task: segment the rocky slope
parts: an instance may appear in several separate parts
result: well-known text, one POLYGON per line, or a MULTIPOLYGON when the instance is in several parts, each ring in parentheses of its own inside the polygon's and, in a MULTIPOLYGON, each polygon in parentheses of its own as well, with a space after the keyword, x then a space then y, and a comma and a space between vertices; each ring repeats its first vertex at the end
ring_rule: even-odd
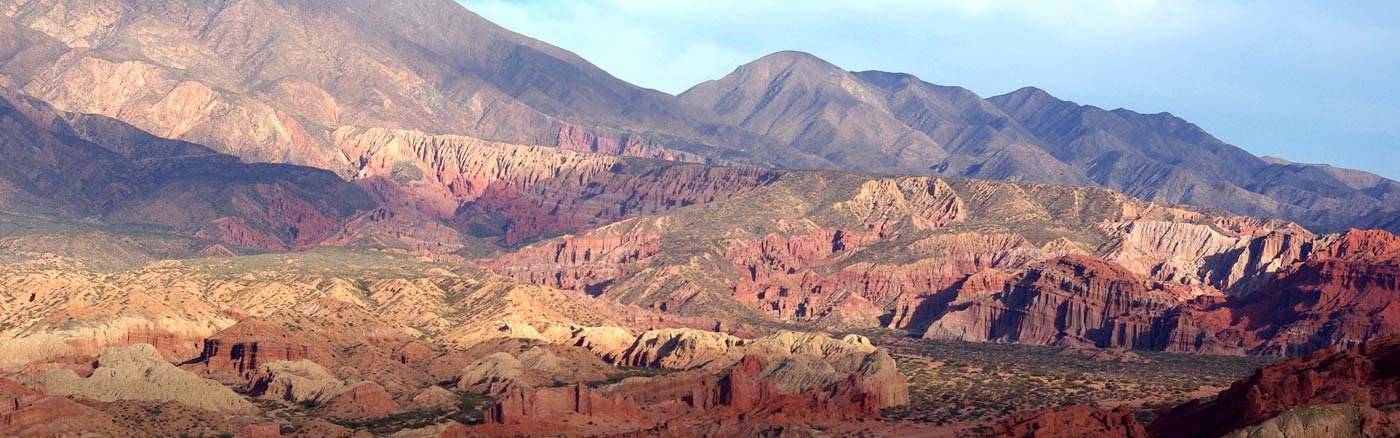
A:
MULTIPOLYGON (((321 250, 313 252, 164 262, 138 269, 101 272, 16 265, 6 272, 0 375, 84 401, 120 425, 154 435, 183 428, 217 434, 233 430, 293 430, 313 436, 348 436, 359 431, 384 435, 439 432, 550 436, 704 430, 742 415, 748 426, 842 424, 860 418, 878 418, 882 408, 908 403, 907 384, 890 355, 859 336, 832 337, 814 333, 783 332, 755 338, 675 326, 700 323, 531 285, 513 283, 467 266, 410 256, 343 250, 321 250), (166 412, 167 418, 143 424, 150 412, 166 412)), ((77 404, 56 411, 37 410, 72 402, 19 391, 3 426, 23 435, 83 426, 98 431, 108 423, 62 422, 87 408, 77 404)))
POLYGON ((610 318, 556 290, 509 282, 469 269, 407 257, 342 250, 322 250, 306 253, 160 263, 142 268, 104 272, 67 268, 19 266, 7 268, 0 312, 4 316, 0 368, 20 368, 49 362, 85 364, 104 347, 143 343, 153 345, 170 361, 207 358, 216 369, 230 369, 235 375, 254 370, 269 360, 324 357, 325 350, 312 344, 350 346, 368 338, 397 348, 414 336, 432 333, 445 344, 470 344, 505 323, 573 323, 599 325, 610 318), (317 328, 324 335, 303 341, 283 330, 253 321, 234 325, 250 317, 274 320, 278 325, 317 328), (264 359, 247 349, 265 345, 264 359))
POLYGON ((23 385, 9 379, 0 379, 0 409, 0 433, 6 436, 25 437, 55 436, 91 434, 113 436, 122 432, 122 428, 108 415, 64 397, 45 394, 43 390, 23 385))
POLYGON ((882 178, 826 173, 796 173, 783 176, 778 182, 729 200, 677 210, 671 213, 625 221, 581 235, 538 244, 488 262, 496 271, 519 279, 565 288, 596 291, 630 302, 677 312, 715 298, 715 293, 749 304, 744 307, 782 319, 819 321, 844 302, 855 320, 901 299, 933 294, 962 280, 966 275, 989 268, 1018 267, 1056 253, 1090 250, 1108 242, 1111 235, 1093 223, 1176 216, 1204 220, 1201 214, 1133 201, 1107 191, 923 178, 882 178), (1046 223, 1062 224, 1058 230, 1040 234, 1046 223), (1038 235, 1018 235, 1019 230, 1034 227, 1038 235), (671 282, 663 293, 650 285, 671 282))
POLYGON ((152 1, 115 5, 83 0, 16 1, 5 8, 6 53, 17 54, 4 62, 8 82, 66 111, 99 114, 117 118, 158 135, 204 144, 251 161, 280 162, 317 166, 350 176, 359 165, 337 148, 330 132, 343 127, 374 127, 463 134, 493 140, 622 155, 667 157, 667 149, 705 153, 718 159, 757 160, 754 155, 801 164, 801 153, 782 158, 791 148, 749 133, 707 122, 707 118, 665 94, 620 81, 573 54, 498 27, 448 0, 412 0, 370 4, 254 0, 215 4, 182 0, 152 1))
POLYGON ((779 52, 742 66, 724 78, 699 84, 679 96, 682 101, 711 110, 726 122, 778 139, 844 168, 856 170, 926 174, 936 169, 948 174, 1057 183, 1085 183, 1089 182, 1045 153, 1028 146, 1036 140, 1020 126, 996 121, 1007 118, 997 108, 966 90, 923 83, 906 76, 874 72, 854 74, 811 55, 799 52, 779 52))
MULTIPOLYGON (((292 163, 329 169, 347 178, 395 178, 394 169, 367 168, 356 142, 345 143, 341 130, 391 129, 460 135, 514 144, 540 145, 606 154, 776 166, 926 174, 1102 186, 1153 201, 1199 205, 1245 214, 1283 217, 1311 227, 1356 224, 1389 226, 1383 219, 1395 211, 1397 183, 1361 172, 1254 157, 1169 114, 1148 115, 1076 105, 1031 88, 986 100, 961 88, 936 86, 907 75, 878 72, 849 73, 805 53, 781 52, 743 66, 727 77, 701 84, 678 97, 626 84, 569 52, 504 30, 448 0, 408 0, 376 3, 249 0, 221 3, 166 0, 109 5, 89 0, 26 0, 4 5, 2 83, 68 112, 105 115, 162 137, 190 141, 254 162, 292 163)), ((395 232, 443 235, 443 230, 421 231, 422 219, 396 210, 395 232)), ((416 235, 405 244, 436 247, 435 239, 416 235)), ((443 207, 441 193, 410 201, 443 207)))
MULTIPOLYGON (((445 224, 462 233, 509 246, 524 241, 597 227, 630 216, 659 213, 677 207, 723 200, 763 185, 778 177, 776 172, 748 167, 715 167, 619 157, 489 142, 463 136, 431 136, 412 131, 377 129, 340 129, 334 133, 335 142, 362 167, 356 181, 377 199, 383 212, 353 223, 330 241, 339 244, 355 244, 390 233, 413 233, 417 227, 395 226, 394 221, 404 215, 422 215, 445 224)), ((430 250, 455 249, 450 245, 446 248, 425 248, 430 250)))
POLYGON ((1373 229, 1381 229, 1389 231, 1393 233, 1400 233, 1400 212, 1385 212, 1383 211, 1362 217, 1351 223, 1340 224, 1340 228, 1373 229))
POLYGON ((0 209, 13 213, 64 218, 92 218, 104 224, 160 227, 180 234, 230 245, 274 250, 303 249, 316 245, 345 219, 374 205, 364 192, 325 171, 303 167, 267 164, 246 164, 194 144, 162 140, 111 119, 58 112, 38 100, 0 88, 0 124, 4 125, 6 163, 0 173, 4 195, 0 196, 0 209))
POLYGON ((679 96, 683 101, 709 110, 726 122, 781 140, 844 169, 972 177, 1005 180, 1101 186, 1150 201, 1217 208, 1240 214, 1281 217, 1315 227, 1357 223, 1357 218, 1379 212, 1393 212, 1400 183, 1362 172, 1261 158, 1222 142, 1188 122, 1168 114, 1142 114, 1122 109, 1110 111, 1060 100, 1039 89, 1029 88, 985 99, 965 89, 933 85, 910 75, 875 71, 849 72, 803 52, 778 52, 740 67, 728 76, 698 85, 679 96))
POLYGON ((1399 334, 1396 315, 1392 310, 1400 285, 1396 280, 1400 243, 1394 235, 1383 231, 1352 231, 1318 247, 1308 260, 1290 266, 1274 277, 1272 282, 1246 297, 1223 301, 1203 298, 1192 305, 1191 314, 1197 325, 1217 333, 1217 338, 1243 347, 1254 353, 1286 355, 1297 355, 1332 346, 1354 346, 1371 339, 1399 334))
POLYGON ((1215 138, 1189 122, 1166 113, 1148 115, 1121 109, 1110 111, 1056 99, 1042 90, 1029 88, 987 99, 1037 136, 1052 155, 1088 176, 1095 183, 1133 196, 1166 203, 1185 203, 1229 210, 1240 214, 1282 217, 1310 226, 1348 223, 1358 217, 1393 206, 1396 182, 1361 172, 1339 173, 1334 167, 1267 161, 1215 138))
POLYGON ((496 272, 522 280, 678 314, 721 315, 744 322, 781 321, 845 328, 885 326, 932 338, 1225 353, 1290 354, 1387 335, 1397 325, 1377 311, 1392 302, 1385 251, 1348 249, 1385 245, 1394 237, 1384 232, 1318 236, 1289 223, 1211 214, 1141 202, 1104 190, 935 178, 884 178, 828 173, 788 173, 767 185, 732 198, 620 222, 579 235, 546 241, 485 262, 496 272), (1337 300, 1312 300, 1316 289, 1331 289, 1337 300), (1296 306, 1293 314, 1273 312, 1280 306, 1296 306), (1302 329, 1322 336, 1302 336, 1287 340, 1302 329), (1354 260, 1350 265, 1327 262, 1338 257, 1354 260), (1338 272, 1323 276, 1323 265, 1338 272))
MULTIPOLYGON (((1163 411, 1157 419, 1145 428, 1151 437, 1243 437, 1326 436, 1351 437, 1391 436, 1400 431, 1400 417, 1392 410, 1399 398, 1396 382, 1400 362, 1400 337, 1392 336, 1371 341, 1349 349, 1332 348, 1282 362, 1262 369, 1212 398, 1192 401, 1163 411)), ((1094 436, 1113 437, 1149 437, 1135 418, 1119 410, 1109 411, 1083 406, 1076 406, 1014 417, 1003 422, 993 430, 993 436, 1012 437, 1064 437, 1085 436, 1084 431, 1096 431, 1094 436)))
MULTIPOLYGON (((747 418, 751 424, 776 423, 797 419, 815 424, 847 422, 858 418, 878 416, 881 408, 908 403, 907 385, 889 355, 870 345, 868 340, 854 336, 839 340, 820 335, 786 332, 755 339, 742 339, 719 333, 682 329, 645 332, 637 336, 628 350, 614 360, 621 364, 679 370, 673 373, 654 377, 632 377, 611 385, 594 388, 572 379, 563 381, 571 386, 536 387, 517 375, 492 386, 501 396, 488 421, 505 426, 523 424, 564 426, 573 416, 631 423, 640 429, 663 428, 674 434, 727 418, 747 418)), ((535 370, 540 366, 538 347, 523 354, 519 360, 535 370)), ((479 375, 480 363, 469 367, 462 378, 479 375)), ((498 363, 513 356, 499 354, 487 359, 498 363)))

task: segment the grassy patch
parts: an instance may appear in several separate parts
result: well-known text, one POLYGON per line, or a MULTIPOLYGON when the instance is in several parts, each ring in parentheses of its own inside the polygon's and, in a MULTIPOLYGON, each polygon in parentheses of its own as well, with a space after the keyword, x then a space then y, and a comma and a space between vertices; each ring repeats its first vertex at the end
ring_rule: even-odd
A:
POLYGON ((493 406, 493 400, 483 394, 471 393, 456 393, 457 399, 456 405, 449 409, 421 409, 403 412, 379 418, 359 420, 331 419, 333 423, 348 428, 367 431, 375 435, 388 435, 403 430, 422 428, 442 423, 450 420, 469 425, 484 422, 484 413, 493 406))
POLYGON ((889 347, 910 384, 911 404, 884 410, 886 416, 895 419, 941 424, 998 420, 1015 413, 1078 404, 1123 404, 1141 409, 1145 418, 1157 407, 1176 404, 1188 400, 1204 386, 1225 387, 1278 359, 1270 358, 1203 355, 1134 351, 1135 361, 1095 360, 1091 351, 1079 351, 1053 347, 913 339, 870 332, 877 345, 889 347))

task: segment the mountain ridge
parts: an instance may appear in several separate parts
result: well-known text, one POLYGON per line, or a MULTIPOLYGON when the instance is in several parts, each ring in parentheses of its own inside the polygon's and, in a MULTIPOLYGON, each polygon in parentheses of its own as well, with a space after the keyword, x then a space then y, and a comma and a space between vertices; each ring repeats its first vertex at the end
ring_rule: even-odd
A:
POLYGON ((807 53, 779 52, 744 65, 722 79, 703 82, 678 97, 727 117, 730 122, 778 137, 850 169, 1100 186, 1152 201, 1219 208, 1241 214, 1283 217, 1316 228, 1358 223, 1357 219, 1400 203, 1396 193, 1400 183, 1359 171, 1263 160, 1239 148, 1220 141, 1197 126, 1169 113, 1144 114, 1125 109, 1106 110, 1059 99, 1039 88, 1028 87, 984 99, 965 89, 929 84, 912 75, 876 71, 846 72, 807 53), (824 67, 819 74, 790 75, 793 59, 824 67), (767 106, 771 98, 787 99, 779 112, 767 106), (899 161, 907 150, 926 151, 915 159, 899 161), (866 147, 871 143, 887 145, 885 150, 866 147), (883 100, 870 96, 871 90, 883 94, 883 100))
POLYGON ((217 3, 164 0, 111 4, 90 0, 22 0, 7 5, 1 25, 0 80, 69 113, 103 114, 159 136, 199 143, 246 160, 311 165, 352 179, 361 169, 332 135, 341 128, 385 128, 470 136, 493 141, 612 154, 797 169, 822 169, 950 176, 1102 186, 1158 202, 1200 205, 1245 214, 1283 217, 1311 227, 1393 226, 1392 222, 1357 219, 1390 212, 1400 203, 1400 187, 1393 181, 1323 167, 1265 162, 1215 139, 1175 117, 1103 110, 1056 99, 1041 91, 1036 97, 1014 93, 985 99, 965 89, 933 85, 908 74, 846 71, 805 52, 778 52, 675 96, 626 83, 569 51, 505 30, 450 0, 401 0, 368 4, 344 1, 242 0, 217 3))

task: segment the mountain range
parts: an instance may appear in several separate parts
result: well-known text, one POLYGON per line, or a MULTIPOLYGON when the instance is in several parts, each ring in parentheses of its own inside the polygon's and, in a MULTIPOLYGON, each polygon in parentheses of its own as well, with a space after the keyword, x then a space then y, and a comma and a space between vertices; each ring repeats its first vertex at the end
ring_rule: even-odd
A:
POLYGON ((674 96, 625 83, 566 51, 505 30, 447 0, 408 0, 367 4, 352 2, 244 1, 229 2, 32 0, 12 2, 6 9, 3 77, 6 85, 47 102, 61 111, 112 117, 161 137, 190 141, 251 161, 307 165, 331 170, 349 179, 366 178, 360 161, 333 133, 342 128, 391 128, 602 153, 787 168, 953 176, 1103 187, 1154 202, 1194 205, 1248 215, 1281 217, 1313 228, 1393 225, 1373 218, 1392 213, 1400 203, 1396 182, 1362 172, 1255 157, 1172 115, 1102 109, 1063 101, 1033 87, 986 99, 964 89, 934 85, 906 74, 846 71, 805 53, 779 52, 740 67, 733 73, 674 96))
POLYGON ((0 435, 419 436, 1072 436, 1083 431, 1125 437, 1336 431, 1381 435, 1395 432, 1393 372, 1400 326, 1400 183, 1366 172, 1251 155, 1172 115, 1078 105, 1031 86, 992 98, 899 73, 847 71, 807 53, 777 52, 674 96, 621 81, 572 53, 503 29, 449 0, 8 0, 0 3, 0 321, 0 435), (970 375, 955 397, 928 398, 932 390, 970 375), (1182 390, 1178 370, 1214 367, 1182 390), (1252 375, 1230 371, 1287 358, 1252 375), (1003 390, 996 403, 957 404, 1003 390), (947 418, 904 417, 910 412, 953 412, 947 418), (1043 365, 1017 370, 996 357, 1043 365), (1056 386, 1054 397, 1026 388, 1056 386))

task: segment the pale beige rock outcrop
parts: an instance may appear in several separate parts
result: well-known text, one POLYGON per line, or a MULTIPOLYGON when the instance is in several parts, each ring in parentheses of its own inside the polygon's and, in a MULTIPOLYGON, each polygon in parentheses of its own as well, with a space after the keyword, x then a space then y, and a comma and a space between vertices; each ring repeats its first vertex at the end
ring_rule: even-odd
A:
POLYGON ((746 340, 722 333, 683 329, 651 330, 638 336, 637 341, 618 360, 618 364, 676 369, 697 369, 720 370, 734 366, 747 356, 764 357, 769 361, 757 377, 771 380, 784 392, 797 393, 825 387, 854 375, 859 377, 862 390, 878 398, 882 406, 894 406, 909 403, 907 379, 897 371, 895 360, 885 351, 877 348, 866 338, 858 335, 848 335, 839 340, 823 334, 785 331, 752 340, 746 340))
POLYGON ((604 380, 613 367, 581 348, 562 346, 538 346, 517 354, 502 352, 493 353, 466 366, 459 377, 457 387, 464 390, 499 394, 513 387, 531 388, 561 383, 569 384, 604 380))
POLYGON ((861 187, 859 193, 847 202, 838 204, 837 209, 846 210, 872 228, 882 229, 901 218, 907 218, 917 229, 933 229, 945 226, 962 219, 965 215, 963 202, 949 185, 941 179, 922 177, 872 180, 861 187))
POLYGON ((519 359, 508 353, 498 352, 487 356, 476 361, 464 368, 458 381, 457 388, 466 390, 486 392, 497 392, 510 385, 522 382, 524 375, 524 366, 519 359))
POLYGON ((346 384, 317 363, 305 360, 297 361, 280 361, 268 363, 259 368, 254 386, 260 397, 278 399, 296 403, 307 403, 322 404, 332 399, 347 389, 346 384))
POLYGON ((810 389, 821 388, 839 381, 842 377, 830 363, 818 357, 804 356, 781 356, 767 365, 757 377, 762 379, 771 380, 783 392, 796 394, 810 389))
POLYGON ((512 338, 538 340, 544 340, 543 335, 534 327, 528 324, 508 323, 499 328, 497 335, 501 337, 512 338))
POLYGON ((624 352, 619 361, 622 365, 666 368, 671 369, 690 369, 711 367, 724 368, 736 363, 743 356, 739 348, 746 344, 746 340, 723 333, 702 331, 690 329, 663 329, 645 332, 638 337, 635 343, 624 352))
POLYGON ((45 387, 52 394, 90 398, 103 401, 132 400, 169 401, 199 408, 230 413, 251 413, 257 410, 252 404, 229 389, 215 382, 201 378, 191 372, 180 369, 164 360, 153 346, 145 343, 123 348, 104 348, 97 358, 98 366, 89 378, 81 378, 70 370, 52 370, 44 374, 42 380, 45 387))
POLYGON ((835 359, 852 355, 863 355, 875 352, 877 350, 867 338, 857 335, 847 335, 840 340, 818 333, 781 331, 772 335, 756 339, 746 347, 748 352, 771 356, 794 355, 807 355, 830 359, 835 359))
POLYGON ((593 353, 606 361, 613 362, 620 358, 627 349, 636 342, 637 336, 622 327, 589 327, 556 325, 549 328, 542 334, 551 343, 581 347, 593 353))
POLYGON ((412 397, 411 402, 414 407, 420 409, 450 409, 454 407, 458 401, 456 395, 450 391, 439 386, 430 386, 412 397))
POLYGON ((1356 406, 1343 404, 1308 406, 1296 408, 1262 423, 1235 431, 1225 436, 1225 438, 1345 438, 1366 436, 1362 432, 1356 406))

